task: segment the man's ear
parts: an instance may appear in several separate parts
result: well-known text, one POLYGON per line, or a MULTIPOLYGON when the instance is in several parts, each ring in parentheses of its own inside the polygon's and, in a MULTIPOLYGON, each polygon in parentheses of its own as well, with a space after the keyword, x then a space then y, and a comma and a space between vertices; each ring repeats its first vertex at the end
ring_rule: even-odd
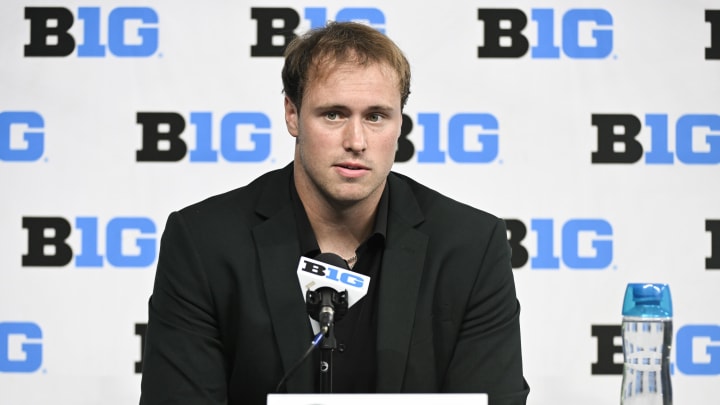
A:
POLYGON ((295 105, 289 98, 290 97, 285 96, 284 100, 285 120, 288 131, 292 136, 297 137, 299 132, 298 130, 299 124, 299 112, 295 105))

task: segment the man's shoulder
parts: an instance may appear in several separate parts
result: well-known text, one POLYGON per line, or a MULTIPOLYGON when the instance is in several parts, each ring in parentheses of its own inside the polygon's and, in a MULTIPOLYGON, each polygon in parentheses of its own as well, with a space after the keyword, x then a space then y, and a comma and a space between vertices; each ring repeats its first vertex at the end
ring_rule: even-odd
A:
POLYGON ((277 198, 281 198, 284 194, 281 184, 289 184, 282 179, 289 180, 287 167, 267 172, 254 179, 247 184, 225 192, 211 196, 180 209, 179 211, 183 216, 218 217, 222 217, 230 213, 253 213, 256 208, 260 204, 259 200, 263 197, 264 193, 275 193, 277 198), (268 190, 269 186, 274 188, 274 190, 268 190))
POLYGON ((486 223, 495 223, 499 218, 493 214, 481 209, 455 199, 429 187, 406 175, 394 172, 390 175, 395 178, 391 182, 410 191, 423 215, 429 220, 459 222, 470 221, 474 222, 478 221, 486 223))

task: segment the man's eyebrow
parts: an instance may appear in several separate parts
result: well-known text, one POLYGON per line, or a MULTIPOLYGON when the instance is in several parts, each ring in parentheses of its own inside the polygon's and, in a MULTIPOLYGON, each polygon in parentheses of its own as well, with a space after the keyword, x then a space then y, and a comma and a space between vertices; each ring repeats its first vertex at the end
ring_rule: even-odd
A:
MULTIPOLYGON (((339 104, 322 104, 315 107, 315 110, 321 111, 322 110, 351 110, 347 105, 339 104)), ((393 106, 379 104, 377 105, 372 105, 366 108, 365 111, 373 111, 390 112, 394 110, 393 106)))

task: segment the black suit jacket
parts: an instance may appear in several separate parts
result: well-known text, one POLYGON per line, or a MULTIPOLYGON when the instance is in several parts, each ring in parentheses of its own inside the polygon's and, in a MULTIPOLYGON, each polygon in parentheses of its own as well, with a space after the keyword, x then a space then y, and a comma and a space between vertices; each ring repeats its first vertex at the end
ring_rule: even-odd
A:
MULTIPOLYGON (((206 200, 171 214, 163 233, 154 289, 149 304, 149 318, 143 364, 141 404, 179 403, 188 404, 265 404, 266 396, 309 347, 312 334, 296 272, 300 251, 290 194, 292 164, 262 176, 246 186, 206 200)), ((488 392, 491 404, 524 404, 529 391, 522 374, 519 315, 504 221, 496 217, 450 199, 400 174, 392 173, 388 177, 390 196, 386 245, 378 289, 377 368, 377 392, 488 392)), ((308 360, 287 382, 287 392, 313 392, 317 365, 308 360)))

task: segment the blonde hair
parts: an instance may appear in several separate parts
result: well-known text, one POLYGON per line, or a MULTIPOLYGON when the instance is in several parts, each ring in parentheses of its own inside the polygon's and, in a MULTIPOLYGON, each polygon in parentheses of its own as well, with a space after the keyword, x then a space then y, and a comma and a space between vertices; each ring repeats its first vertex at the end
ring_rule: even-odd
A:
POLYGON ((409 63, 403 53, 396 44, 385 35, 375 29, 364 24, 353 22, 330 22, 324 27, 312 30, 307 33, 292 40, 288 45, 285 51, 285 61, 282 71, 283 91, 299 111, 305 90, 309 81, 319 73, 322 65, 338 63, 355 63, 362 66, 374 63, 386 64, 395 72, 398 79, 401 107, 405 107, 410 91, 410 79, 411 75, 409 63))

